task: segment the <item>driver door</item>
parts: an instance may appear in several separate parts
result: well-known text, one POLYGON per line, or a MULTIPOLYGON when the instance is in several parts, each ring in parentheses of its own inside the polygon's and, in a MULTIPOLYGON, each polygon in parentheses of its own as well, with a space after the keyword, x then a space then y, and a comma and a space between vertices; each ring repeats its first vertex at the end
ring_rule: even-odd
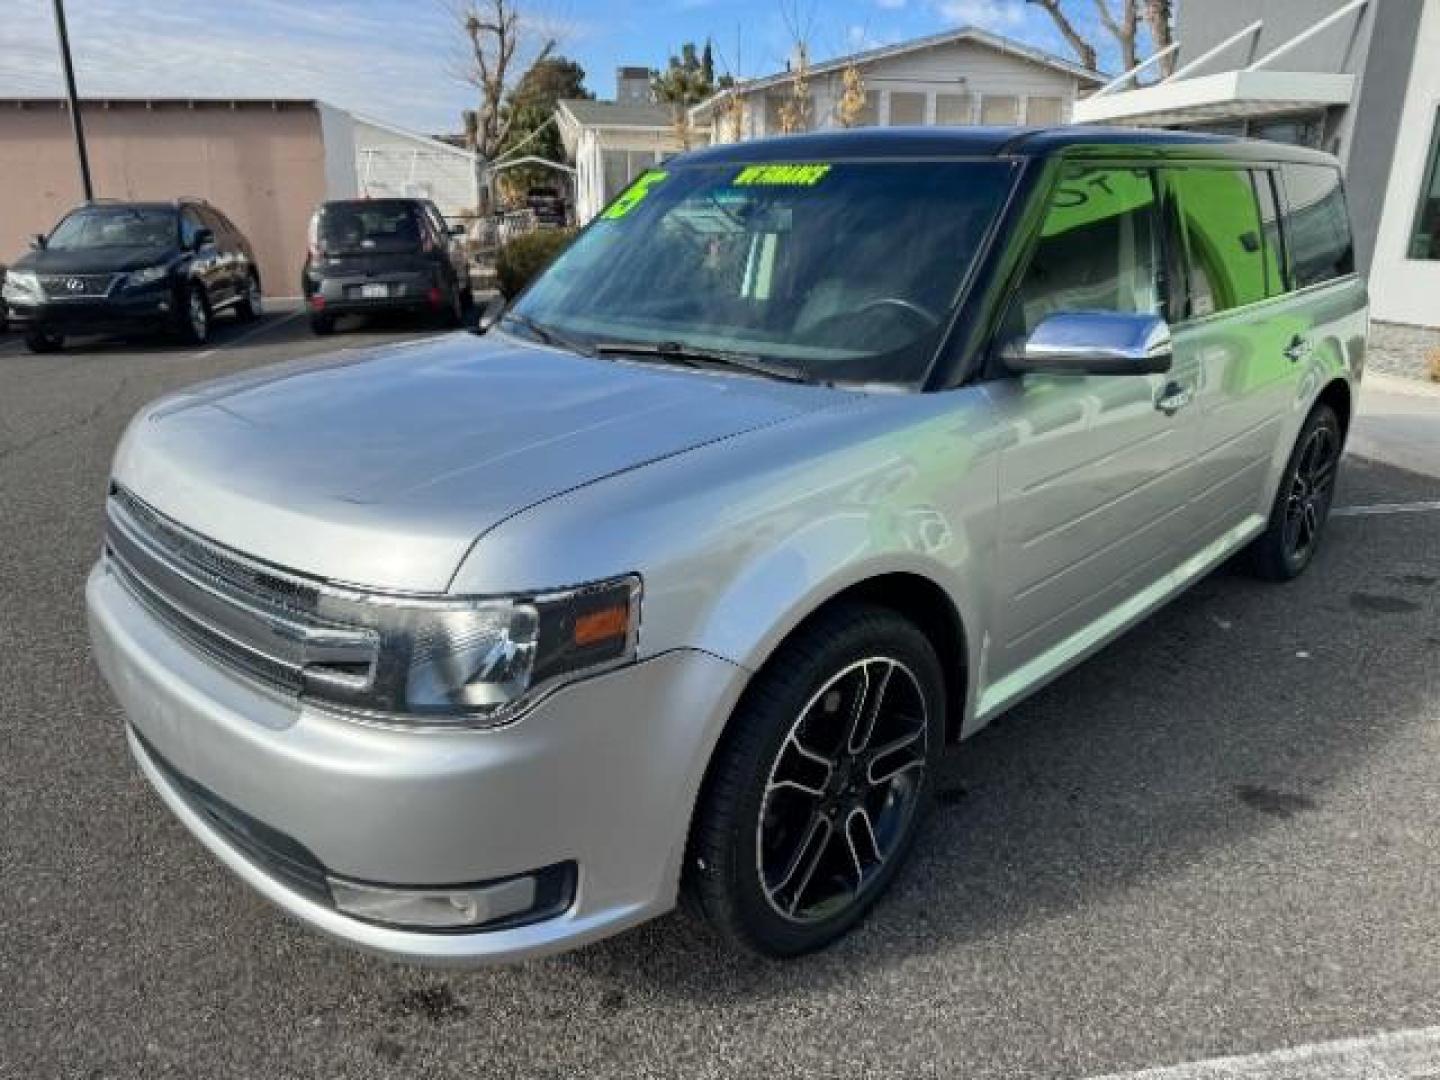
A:
MULTIPOLYGON (((982 712, 999 709, 1010 690, 1018 692, 1062 666, 1124 619, 1124 604, 1173 568, 1182 545, 1185 507, 1190 494, 1185 463, 1195 448, 1195 410, 1185 406, 1194 389, 1193 373, 1172 368, 1167 374, 1077 375, 1001 373, 984 385, 1006 430, 1000 462, 1000 530, 994 635, 988 647, 982 712)), ((1010 305, 1001 340, 1025 337, 1048 314, 1061 311, 1112 311, 1168 315, 1167 261, 1157 184, 1149 169, 1065 166, 1048 206, 1035 252, 1010 305)))

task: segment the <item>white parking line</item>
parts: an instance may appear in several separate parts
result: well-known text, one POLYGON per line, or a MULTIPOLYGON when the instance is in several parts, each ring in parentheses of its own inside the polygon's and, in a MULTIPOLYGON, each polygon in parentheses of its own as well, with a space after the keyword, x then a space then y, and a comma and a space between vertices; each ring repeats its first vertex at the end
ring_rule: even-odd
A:
POLYGON ((1334 508, 1331 512, 1332 516, 1343 517, 1353 517, 1411 513, 1435 512, 1440 511, 1440 500, 1432 500, 1402 503, 1387 503, 1334 508))
POLYGON ((1369 1038, 1313 1044, 1258 1055, 1224 1058, 1101 1077, 1093 1080, 1430 1080, 1440 1073, 1440 1027, 1385 1034, 1369 1038))
POLYGON ((279 318, 272 321, 262 321, 260 325, 254 327, 207 350, 194 354, 197 359, 207 358, 220 351, 232 348, 262 333, 279 327, 303 314, 302 310, 298 310, 287 313, 279 318))

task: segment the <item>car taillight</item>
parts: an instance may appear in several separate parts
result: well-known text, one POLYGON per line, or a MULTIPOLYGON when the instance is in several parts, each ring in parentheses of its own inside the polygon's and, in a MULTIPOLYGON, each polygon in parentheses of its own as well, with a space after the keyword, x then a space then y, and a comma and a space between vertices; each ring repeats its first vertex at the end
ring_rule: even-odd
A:
POLYGON ((325 305, 325 299, 323 295, 317 293, 311 297, 310 302, 312 309, 318 311, 323 309, 325 305))
POLYGON ((437 287, 432 287, 428 293, 428 300, 431 306, 435 308, 441 307, 443 302, 443 295, 441 289, 437 287))

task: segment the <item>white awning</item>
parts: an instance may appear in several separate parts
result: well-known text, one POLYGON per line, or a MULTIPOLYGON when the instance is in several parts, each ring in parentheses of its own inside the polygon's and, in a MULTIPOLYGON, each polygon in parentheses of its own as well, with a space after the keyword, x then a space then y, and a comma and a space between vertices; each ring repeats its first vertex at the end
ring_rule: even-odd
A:
POLYGON ((1073 115, 1074 123, 1161 127, 1190 125, 1295 113, 1351 104, 1356 80, 1349 74, 1255 70, 1239 70, 1176 80, 1138 89, 1094 96, 1074 102, 1073 115))

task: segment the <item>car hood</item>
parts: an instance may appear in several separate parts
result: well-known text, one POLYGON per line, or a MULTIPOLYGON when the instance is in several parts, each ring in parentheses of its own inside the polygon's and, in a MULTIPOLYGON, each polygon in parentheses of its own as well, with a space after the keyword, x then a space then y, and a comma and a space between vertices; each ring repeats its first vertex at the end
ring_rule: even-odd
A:
POLYGON ((162 246, 125 246, 121 247, 74 250, 55 250, 45 249, 30 252, 12 264, 11 271, 26 271, 42 274, 91 274, 124 272, 167 262, 177 254, 175 249, 162 246))
POLYGON ((153 404, 133 421, 117 453, 114 479, 155 508, 210 539, 281 567, 362 586, 414 592, 444 592, 473 541, 506 518, 557 495, 689 449, 777 423, 849 398, 844 391, 581 357, 494 334, 484 338, 462 333, 259 371, 190 390, 153 404))

